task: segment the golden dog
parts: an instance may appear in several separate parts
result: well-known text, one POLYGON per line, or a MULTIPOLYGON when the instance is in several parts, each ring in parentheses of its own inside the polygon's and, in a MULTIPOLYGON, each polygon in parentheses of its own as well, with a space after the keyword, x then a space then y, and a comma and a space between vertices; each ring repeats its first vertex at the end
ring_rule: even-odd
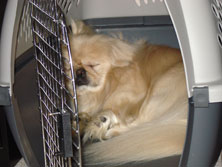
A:
MULTIPOLYGON (((169 156, 181 154, 185 137, 187 114, 187 98, 185 78, 182 59, 179 50, 163 46, 159 46, 148 44, 143 41, 139 41, 133 44, 127 42, 120 38, 112 37, 94 33, 93 30, 86 26, 81 22, 72 23, 72 34, 70 34, 70 41, 73 64, 75 69, 77 90, 80 118, 83 123, 81 129, 83 137, 83 143, 89 143, 84 149, 84 156, 88 164, 109 164, 109 166, 130 162, 141 161, 146 161, 169 156)), ((68 52, 64 52, 65 57, 68 52)))

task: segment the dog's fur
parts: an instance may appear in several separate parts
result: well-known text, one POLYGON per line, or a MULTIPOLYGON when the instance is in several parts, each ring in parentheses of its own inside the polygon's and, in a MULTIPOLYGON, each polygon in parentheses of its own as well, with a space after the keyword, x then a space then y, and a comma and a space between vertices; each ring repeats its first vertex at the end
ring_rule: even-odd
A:
MULTIPOLYGON (((83 143, 88 143, 84 148, 84 155, 86 160, 85 164, 110 164, 107 166, 113 166, 129 162, 144 161, 180 154, 184 145, 187 114, 187 98, 185 78, 182 59, 179 50, 163 46, 159 46, 148 44, 143 41, 139 41, 134 44, 130 44, 122 39, 94 33, 90 28, 81 22, 72 23, 72 33, 70 37, 71 50, 76 76, 77 91, 80 117, 82 124, 80 125, 83 136, 83 143)), ((64 52, 65 57, 68 52, 64 52)))

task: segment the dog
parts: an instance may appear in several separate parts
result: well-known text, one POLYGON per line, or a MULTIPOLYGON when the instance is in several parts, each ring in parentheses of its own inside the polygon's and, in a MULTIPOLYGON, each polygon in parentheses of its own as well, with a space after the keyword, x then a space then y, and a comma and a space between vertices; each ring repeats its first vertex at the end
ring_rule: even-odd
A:
MULTIPOLYGON (((84 163, 90 165, 99 164, 103 166, 114 166, 131 162, 148 161, 181 154, 185 138, 188 106, 187 99, 186 83, 182 58, 179 50, 165 46, 155 45, 149 44, 142 40, 140 40, 132 44, 121 38, 104 35, 95 33, 90 27, 81 22, 72 22, 72 31, 69 35, 73 65, 76 78, 77 92, 80 122, 80 127, 82 136, 84 163)), ((65 50, 63 56, 69 55, 65 50)), ((67 72, 71 68, 65 68, 67 72)), ((69 87, 69 82, 66 86, 69 87)))

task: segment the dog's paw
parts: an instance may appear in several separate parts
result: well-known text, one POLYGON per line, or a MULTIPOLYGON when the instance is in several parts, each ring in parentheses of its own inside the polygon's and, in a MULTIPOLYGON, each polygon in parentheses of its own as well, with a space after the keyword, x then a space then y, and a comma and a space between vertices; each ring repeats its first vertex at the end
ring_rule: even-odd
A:
POLYGON ((78 128, 79 125, 79 130, 81 136, 83 136, 84 132, 84 130, 87 126, 88 124, 92 119, 92 118, 89 114, 85 113, 79 113, 78 117, 79 117, 78 125, 77 123, 76 120, 73 120, 72 123, 72 133, 74 138, 76 133, 77 132, 75 132, 78 128))
POLYGON ((84 131, 83 142, 83 143, 90 142, 96 142, 106 140, 112 137, 109 132, 112 128, 118 124, 118 122, 117 118, 113 112, 109 111, 105 112, 102 112, 97 115, 94 117, 92 119, 88 124, 84 131))

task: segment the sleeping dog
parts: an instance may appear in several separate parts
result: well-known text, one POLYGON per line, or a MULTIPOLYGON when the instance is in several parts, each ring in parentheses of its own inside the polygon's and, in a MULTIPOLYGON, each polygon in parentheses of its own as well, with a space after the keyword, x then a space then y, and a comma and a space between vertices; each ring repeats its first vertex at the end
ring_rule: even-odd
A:
MULTIPOLYGON (((141 40, 132 44, 120 38, 97 34, 88 26, 81 22, 72 22, 72 32, 69 36, 70 40, 72 59, 76 76, 76 80, 80 121, 80 127, 83 138, 83 144, 85 143, 83 154, 87 164, 109 164, 109 166, 113 166, 130 162, 147 161, 170 156, 181 154, 185 138, 186 125, 187 119, 187 96, 184 70, 181 55, 179 50, 165 46, 160 46, 149 44, 141 40)), ((68 57, 68 53, 64 51, 63 55, 68 57)), ((70 68, 65 68, 67 72, 70 68)), ((71 84, 67 82, 67 87, 71 84)))

